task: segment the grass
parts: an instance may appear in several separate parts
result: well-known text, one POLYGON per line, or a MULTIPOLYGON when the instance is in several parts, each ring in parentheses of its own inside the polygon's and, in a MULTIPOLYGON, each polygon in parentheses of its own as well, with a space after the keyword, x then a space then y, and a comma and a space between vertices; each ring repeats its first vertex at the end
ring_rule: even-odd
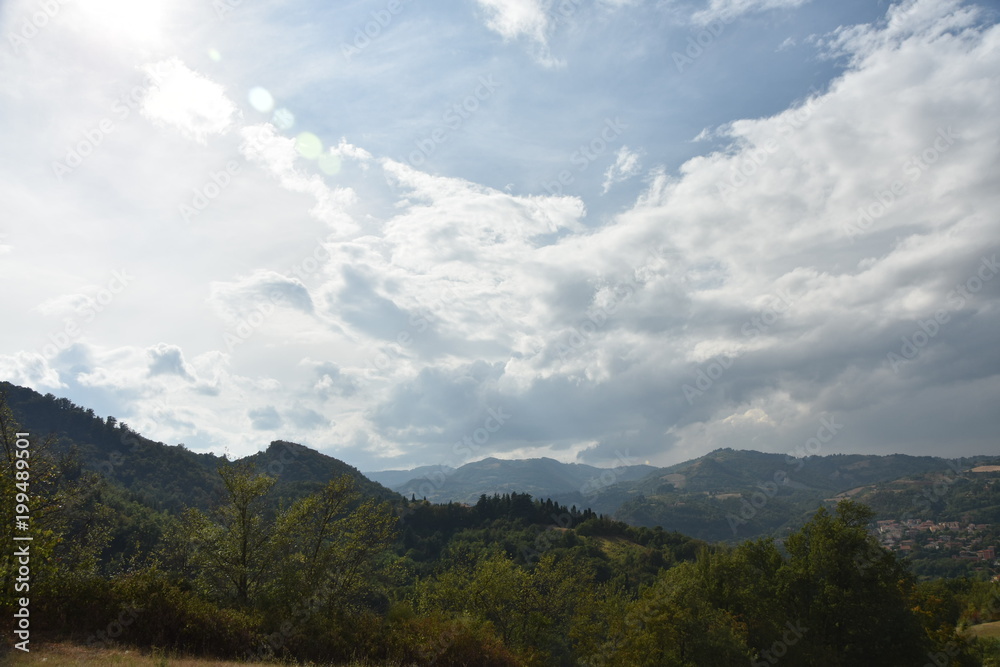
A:
MULTIPOLYGON (((49 643, 36 645, 33 640, 31 653, 13 650, 6 656, 0 655, 0 663, 6 666, 13 667, 43 666, 48 667, 243 667, 247 665, 257 665, 275 667, 282 663, 241 662, 189 657, 159 652, 151 652, 128 648, 105 648, 87 647, 71 643, 49 643)), ((365 663, 352 663, 341 667, 365 667, 365 663)))
POLYGON ((180 657, 159 653, 150 653, 128 648, 115 649, 87 647, 69 643, 42 644, 37 646, 33 645, 30 653, 14 650, 8 657, 11 667, 33 666, 60 667, 76 667, 104 665, 111 667, 233 667, 250 663, 180 657))

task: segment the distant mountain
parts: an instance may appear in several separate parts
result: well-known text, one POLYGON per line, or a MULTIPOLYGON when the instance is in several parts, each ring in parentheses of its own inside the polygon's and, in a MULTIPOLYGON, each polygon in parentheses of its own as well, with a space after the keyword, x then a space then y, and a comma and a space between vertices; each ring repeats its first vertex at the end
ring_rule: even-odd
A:
POLYGON ((779 454, 721 449, 694 460, 661 469, 639 481, 620 483, 598 492, 589 506, 604 513, 617 504, 612 516, 633 525, 659 526, 698 538, 715 541, 738 541, 763 535, 781 535, 802 525, 820 505, 855 496, 889 482, 964 471, 995 457, 979 456, 955 461, 934 457, 921 457, 897 454, 886 456, 840 454, 794 458, 779 454))
MULTIPOLYGON (((604 469, 578 464, 566 464, 547 458, 514 461, 489 458, 453 470, 430 466, 410 471, 389 471, 371 474, 408 498, 412 495, 435 502, 475 503, 479 496, 517 491, 570 506, 585 507, 633 525, 652 527, 658 526, 703 540, 736 542, 765 535, 780 536, 802 525, 818 507, 852 495, 868 501, 878 511, 915 501, 901 494, 901 489, 922 489, 939 476, 997 460, 986 456, 967 458, 957 462, 935 457, 896 454, 887 456, 838 454, 800 458, 745 450, 720 449, 698 458, 664 468, 637 466, 604 469), (398 482, 410 474, 413 478, 398 482)), ((987 501, 986 509, 968 515, 986 520, 999 501, 987 501)), ((948 507, 963 507, 959 494, 952 494, 948 507)), ((973 488, 955 484, 955 489, 973 488)))
POLYGON ((456 470, 450 466, 444 465, 430 465, 416 468, 409 470, 389 470, 363 473, 366 477, 391 489, 402 486, 411 480, 425 478, 434 478, 440 474, 447 475, 456 470))
MULTIPOLYGON (((410 473, 417 473, 404 482, 390 487, 407 497, 414 496, 434 502, 457 502, 474 504, 482 494, 490 495, 514 492, 528 493, 537 498, 551 498, 565 504, 583 506, 584 497, 594 489, 621 481, 629 481, 641 479, 657 468, 645 465, 623 466, 613 469, 604 469, 582 464, 567 464, 548 458, 520 460, 505 460, 494 458, 488 458, 467 464, 455 469, 433 466, 416 469, 410 473)), ((398 478, 398 471, 390 471, 398 478)))
MULTIPOLYGON (((300 497, 321 487, 326 481, 344 474, 352 476, 365 496, 399 502, 413 495, 433 501, 475 504, 480 496, 516 492, 603 514, 633 525, 664 528, 706 541, 739 541, 764 535, 780 536, 802 525, 820 505, 850 496, 872 505, 880 518, 897 518, 911 512, 916 518, 994 523, 1000 520, 1000 473, 981 467, 1000 464, 1000 456, 976 456, 955 461, 927 456, 826 455, 801 458, 751 451, 720 449, 702 457, 664 468, 641 465, 604 469, 581 464, 567 464, 548 458, 521 460, 484 459, 455 469, 445 466, 426 466, 407 471, 395 470, 363 474, 349 464, 301 445, 278 440, 263 451, 242 459, 276 478, 275 501, 300 497)), ((112 417, 101 418, 63 398, 0 382, 14 416, 36 440, 50 439, 58 452, 75 452, 82 467, 98 471, 151 508, 173 511, 186 507, 208 508, 219 500, 222 490, 217 468, 235 463, 213 454, 196 454, 179 445, 171 446, 146 438, 112 417)))
MULTIPOLYGON (((39 441, 50 438, 56 451, 77 453, 82 467, 96 471, 133 493, 150 507, 174 511, 186 507, 208 508, 221 497, 222 485, 217 471, 219 466, 236 464, 216 455, 194 453, 179 445, 172 446, 146 438, 112 417, 101 419, 91 410, 77 406, 67 399, 37 392, 5 382, 0 382, 0 390, 6 394, 8 406, 23 428, 39 441)), ((339 460, 298 444, 275 440, 266 450, 242 459, 276 478, 275 498, 298 497, 316 490, 332 478, 347 474, 354 478, 363 495, 399 502, 402 497, 362 475, 357 469, 339 460)))

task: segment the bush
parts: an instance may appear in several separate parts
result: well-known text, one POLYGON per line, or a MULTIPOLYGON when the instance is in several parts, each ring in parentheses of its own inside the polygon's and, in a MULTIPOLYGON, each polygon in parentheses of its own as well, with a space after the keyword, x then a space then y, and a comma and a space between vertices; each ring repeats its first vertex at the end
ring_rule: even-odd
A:
POLYGON ((87 578, 72 577, 61 583, 56 594, 36 597, 38 631, 83 642, 90 646, 122 644, 179 651, 223 658, 237 658, 245 655, 252 646, 260 641, 259 620, 248 614, 233 610, 220 608, 180 588, 154 568, 142 572, 119 576, 109 581, 95 577, 87 578))
POLYGON ((468 665, 487 667, 515 667, 523 663, 504 646, 489 624, 476 622, 469 619, 451 619, 439 614, 420 616, 397 614, 391 615, 383 628, 390 650, 386 657, 404 664, 429 665, 444 667, 458 667, 468 665))

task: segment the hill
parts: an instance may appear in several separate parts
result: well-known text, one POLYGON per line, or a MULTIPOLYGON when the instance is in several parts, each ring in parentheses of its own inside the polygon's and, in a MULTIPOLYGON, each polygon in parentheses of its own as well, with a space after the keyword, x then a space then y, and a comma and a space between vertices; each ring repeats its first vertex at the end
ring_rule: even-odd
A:
POLYGON ((697 459, 661 469, 639 481, 620 483, 599 493, 592 506, 604 508, 613 503, 620 503, 613 512, 615 518, 636 525, 657 525, 702 539, 717 541, 738 541, 763 535, 781 536, 803 524, 817 507, 825 503, 831 506, 837 499, 856 496, 879 485, 916 476, 941 474, 954 470, 964 471, 991 458, 984 456, 955 461, 934 457, 921 457, 898 454, 886 456, 840 454, 794 458, 779 454, 721 449, 697 459), (610 496, 609 503, 601 496, 610 496))
POLYGON ((418 479, 435 478, 441 475, 450 475, 455 469, 446 465, 429 465, 407 470, 391 470, 368 472, 363 473, 366 477, 391 489, 402 486, 411 480, 418 479))
POLYGON ((392 501, 402 500, 399 495, 365 477, 355 468, 340 460, 295 443, 274 440, 266 450, 232 462, 221 456, 191 452, 181 445, 169 445, 146 438, 113 417, 99 418, 92 410, 77 406, 67 399, 2 382, 0 391, 6 394, 7 404, 20 424, 38 439, 50 439, 56 453, 75 453, 82 468, 97 471, 150 507, 171 511, 187 507, 207 508, 215 504, 222 490, 217 468, 244 462, 276 478, 275 498, 301 497, 318 489, 327 481, 344 474, 351 475, 364 495, 392 501))
MULTIPOLYGON (((570 505, 586 506, 586 496, 593 495, 594 490, 619 481, 629 481, 641 479, 656 469, 645 465, 622 466, 614 469, 604 469, 582 464, 566 464, 550 458, 518 460, 504 460, 491 457, 452 469, 447 467, 429 466, 413 470, 405 482, 391 488, 408 497, 414 495, 432 502, 448 502, 475 503, 479 496, 515 492, 528 493, 535 497, 548 498, 570 505)), ((399 477, 398 471, 392 471, 395 477, 399 477)))

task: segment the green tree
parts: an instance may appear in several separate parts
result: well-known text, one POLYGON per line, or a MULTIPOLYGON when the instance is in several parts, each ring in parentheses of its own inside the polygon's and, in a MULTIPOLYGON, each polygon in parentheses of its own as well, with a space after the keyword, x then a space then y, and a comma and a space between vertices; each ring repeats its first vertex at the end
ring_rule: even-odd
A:
POLYGON ((807 639, 788 651, 815 665, 853 665, 860 664, 905 665, 922 664, 931 646, 912 607, 914 584, 912 577, 892 553, 882 548, 867 529, 873 515, 869 507, 850 501, 840 501, 833 515, 821 508, 805 526, 785 541, 789 559, 779 575, 783 588, 784 606, 794 620, 807 628, 807 639))
POLYGON ((746 628, 728 611, 714 605, 707 599, 696 563, 684 563, 666 572, 631 605, 626 616, 626 633, 616 650, 599 664, 686 667, 694 667, 702 665, 741 666, 748 664, 751 654, 746 642, 746 628))
POLYGON ((226 491, 223 503, 210 514, 194 509, 185 511, 179 533, 172 535, 175 546, 179 542, 186 545, 187 560, 204 589, 214 597, 246 608, 256 602, 266 584, 275 564, 273 556, 278 539, 273 520, 268 518, 266 496, 274 484, 274 478, 257 474, 247 465, 224 466, 217 469, 226 491))
POLYGON ((378 560, 391 545, 396 535, 397 518, 387 503, 378 504, 374 499, 362 500, 354 479, 346 474, 331 481, 320 491, 297 501, 278 517, 275 528, 282 566, 280 593, 285 606, 301 602, 305 597, 319 595, 321 606, 331 610, 357 605, 368 595, 375 591, 377 581, 386 575, 386 562, 377 567, 378 560))
POLYGON ((6 544, 27 547, 30 553, 30 581, 19 582, 17 591, 14 585, 19 566, 12 548, 5 549, 0 559, 1 608, 10 605, 14 596, 33 598, 58 595, 60 586, 70 580, 96 576, 99 566, 99 556, 108 543, 112 518, 107 508, 98 500, 102 485, 96 475, 84 471, 74 452, 59 456, 53 453, 53 440, 24 432, 7 404, 6 394, 0 390, 0 537, 6 544), (15 518, 27 515, 26 528, 19 528, 15 518), (32 541, 14 542, 14 536, 30 536, 32 541))

